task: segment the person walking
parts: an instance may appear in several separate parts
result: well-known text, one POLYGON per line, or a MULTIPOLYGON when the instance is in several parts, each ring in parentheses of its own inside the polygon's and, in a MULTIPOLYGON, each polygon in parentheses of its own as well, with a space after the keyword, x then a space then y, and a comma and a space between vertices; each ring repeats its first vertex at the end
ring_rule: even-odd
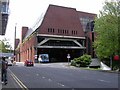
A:
POLYGON ((2 75, 1 79, 2 83, 4 83, 6 86, 7 82, 7 73, 8 63, 5 59, 5 57, 2 57, 2 62, 1 75, 2 73, 1 77, 2 75))

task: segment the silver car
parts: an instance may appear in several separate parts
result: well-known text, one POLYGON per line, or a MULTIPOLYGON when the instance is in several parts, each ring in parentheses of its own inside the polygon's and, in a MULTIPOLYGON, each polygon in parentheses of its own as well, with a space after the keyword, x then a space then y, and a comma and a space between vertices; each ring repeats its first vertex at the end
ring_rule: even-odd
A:
POLYGON ((13 62, 12 64, 11 60, 8 60, 8 66, 13 66, 13 62))

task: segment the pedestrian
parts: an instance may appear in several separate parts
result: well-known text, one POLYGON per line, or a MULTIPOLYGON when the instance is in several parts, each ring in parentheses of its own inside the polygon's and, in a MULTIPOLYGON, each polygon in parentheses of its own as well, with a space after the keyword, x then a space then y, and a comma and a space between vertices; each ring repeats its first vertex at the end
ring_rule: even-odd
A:
POLYGON ((13 64, 14 65, 16 65, 16 61, 14 59, 13 64))
POLYGON ((2 62, 1 75, 2 73, 1 77, 2 75, 1 79, 2 83, 4 83, 6 86, 7 82, 7 73, 8 63, 5 59, 5 57, 2 57, 2 62))

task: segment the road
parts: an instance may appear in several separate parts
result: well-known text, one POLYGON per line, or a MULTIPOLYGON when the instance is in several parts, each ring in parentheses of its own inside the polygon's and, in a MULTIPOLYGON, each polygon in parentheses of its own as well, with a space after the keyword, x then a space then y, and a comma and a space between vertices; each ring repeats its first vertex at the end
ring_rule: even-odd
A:
MULTIPOLYGON (((113 73, 97 71, 89 70, 85 70, 78 68, 68 66, 67 63, 48 63, 44 64, 35 64, 35 66, 33 67, 27 67, 21 64, 22 65, 13 66, 9 67, 9 72, 8 74, 12 73, 12 77, 16 77, 15 81, 19 81, 22 83, 23 87, 28 89, 35 88, 67 88, 65 89, 70 88, 71 90, 75 90, 79 88, 101 88, 105 89, 109 88, 109 90, 113 89, 114 88, 118 88, 118 75, 117 73, 113 73)), ((18 83, 20 82, 16 82, 18 83)), ((4 87, 5 89, 5 86, 4 87)))

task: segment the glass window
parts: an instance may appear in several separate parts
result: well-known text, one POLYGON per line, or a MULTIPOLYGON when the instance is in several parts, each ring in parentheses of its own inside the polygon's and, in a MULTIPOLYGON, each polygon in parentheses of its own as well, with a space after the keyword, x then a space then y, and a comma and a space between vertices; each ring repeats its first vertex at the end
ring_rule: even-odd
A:
POLYGON ((1 13, 8 13, 8 8, 9 10, 8 6, 9 5, 5 2, 3 2, 1 6, 1 13))
POLYGON ((64 30, 65 35, 66 34, 66 30, 64 30))
POLYGON ((55 40, 51 40, 47 41, 47 42, 42 45, 45 46, 47 45, 48 46, 79 46, 77 44, 72 41, 67 41, 55 40))
POLYGON ((63 33, 64 35, 64 31, 63 29, 63 33))
POLYGON ((73 31, 72 29, 72 33, 73 35, 73 31))
POLYGON ((69 33, 67 29, 67 35, 69 33))
POLYGON ((50 29, 48 27, 48 32, 50 32, 50 29))
POLYGON ((81 23, 84 31, 87 29, 89 29, 88 24, 90 22, 93 20, 91 17, 84 17, 80 18, 81 23))
POLYGON ((54 27, 52 30, 53 34, 54 32, 54 27))
POLYGON ((60 30, 58 28, 58 33, 60 33, 60 30))

